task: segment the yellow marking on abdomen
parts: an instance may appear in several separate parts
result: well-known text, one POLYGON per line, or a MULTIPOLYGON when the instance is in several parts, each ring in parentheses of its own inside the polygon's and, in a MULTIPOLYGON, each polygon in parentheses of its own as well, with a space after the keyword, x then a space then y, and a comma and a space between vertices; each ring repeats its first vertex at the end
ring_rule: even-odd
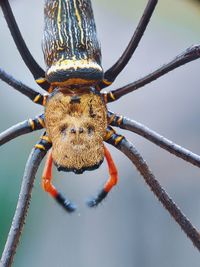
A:
POLYGON ((63 44, 63 40, 61 32, 61 21, 62 23, 61 16, 61 1, 63 0, 59 0, 59 5, 58 3, 59 6, 58 7, 57 22, 58 29, 59 39, 61 43, 62 44, 63 44))
MULTIPOLYGON (((71 40, 70 44, 71 42, 71 47, 70 47, 72 55, 76 54, 74 52, 73 36, 71 29, 71 21, 69 16, 69 20, 68 35, 70 36, 69 39, 71 40)), ((69 1, 66 1, 67 8, 70 14, 70 12, 69 1)))
POLYGON ((98 64, 94 61, 86 59, 87 60, 83 59, 79 60, 75 59, 71 60, 67 59, 65 60, 59 61, 59 63, 51 66, 48 70, 47 72, 47 76, 54 72, 54 73, 61 70, 63 71, 73 69, 75 70, 80 69, 85 69, 83 68, 90 69, 88 68, 96 69, 96 71, 101 72, 103 71, 100 65, 98 64))
POLYGON ((84 46, 83 39, 84 34, 83 31, 82 24, 80 15, 78 11, 76 1, 78 0, 74 0, 74 4, 75 12, 78 22, 79 28, 80 28, 81 36, 81 42, 84 46))

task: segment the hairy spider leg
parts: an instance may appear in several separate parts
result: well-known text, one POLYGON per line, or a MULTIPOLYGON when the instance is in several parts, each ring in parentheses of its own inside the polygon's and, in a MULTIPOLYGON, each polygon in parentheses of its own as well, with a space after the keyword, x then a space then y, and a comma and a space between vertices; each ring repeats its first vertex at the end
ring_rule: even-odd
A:
POLYGON ((53 176, 52 173, 53 160, 52 157, 52 149, 51 149, 48 154, 42 177, 42 186, 44 190, 45 191, 49 193, 64 209, 69 212, 73 212, 76 208, 74 204, 63 196, 55 187, 52 183, 53 176))
POLYGON ((96 197, 89 200, 87 203, 89 207, 97 206, 107 195, 113 187, 114 186, 117 184, 118 180, 118 173, 117 168, 108 149, 107 149, 104 144, 104 153, 108 166, 109 170, 109 174, 110 174, 109 178, 105 184, 102 190, 98 193, 96 197))

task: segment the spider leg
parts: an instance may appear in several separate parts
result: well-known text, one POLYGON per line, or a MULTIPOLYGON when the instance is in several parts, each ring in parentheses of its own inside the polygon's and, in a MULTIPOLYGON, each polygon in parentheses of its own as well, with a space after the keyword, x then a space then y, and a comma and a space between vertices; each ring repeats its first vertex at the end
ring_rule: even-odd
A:
POLYGON ((33 119, 29 119, 19 123, 13 126, 1 133, 0 134, 0 146, 19 136, 23 135, 27 133, 45 128, 44 119, 44 114, 41 114, 33 119))
POLYGON ((116 144, 116 134, 113 130, 113 135, 106 141, 114 146, 123 153, 130 159, 144 179, 146 183, 150 188, 154 194, 164 207, 170 214, 179 225, 198 250, 200 250, 200 235, 197 230, 185 216, 161 186, 149 168, 147 164, 142 157, 138 152, 134 146, 126 138, 122 138, 121 142, 116 144))
POLYGON ((118 174, 117 169, 114 162, 108 149, 104 146, 104 154, 107 161, 108 166, 109 170, 110 177, 109 178, 105 184, 103 188, 97 195, 97 196, 89 200, 87 203, 89 207, 93 207, 98 205, 107 195, 113 187, 114 186, 117 184, 118 178, 118 174))
POLYGON ((100 88, 102 89, 110 85, 124 68, 127 64, 134 53, 144 33, 152 15, 158 1, 159 0, 149 0, 143 14, 135 31, 127 47, 120 58, 117 61, 113 66, 106 71, 104 75, 104 79, 100 84, 100 88))
MULTIPOLYGON (((117 169, 108 150, 107 150, 105 146, 104 147, 104 151, 105 157, 107 161, 109 169, 110 176, 108 180, 101 191, 97 194, 97 196, 87 201, 88 206, 91 207, 97 206, 107 195, 108 193, 117 182, 118 180, 118 174, 117 169)), ((109 126, 107 129, 105 139, 105 141, 107 141, 111 138, 113 139, 115 144, 117 145, 121 142, 124 137, 120 135, 116 134, 115 130, 113 128, 109 126)))
POLYGON ((133 163, 136 167, 139 172, 143 177, 145 181, 150 188, 154 194, 170 214, 175 220, 197 248, 200 251, 200 234, 180 210, 177 206, 161 186, 149 168, 147 164, 139 153, 133 145, 133 144, 129 142, 126 138, 117 134, 109 125, 107 132, 106 142, 114 146, 119 150, 125 154, 133 163))
POLYGON ((17 24, 13 13, 8 0, 1 0, 0 3, 4 16, 12 36, 14 41, 21 56, 26 65, 29 69, 38 85, 45 90, 48 91, 50 84, 46 81, 45 77, 45 73, 44 71, 38 64, 33 57, 28 49, 17 24))
POLYGON ((7 73, 4 70, 0 69, 0 79, 8 84, 21 93, 25 95, 35 103, 42 105, 44 105, 46 104, 46 100, 48 96, 48 94, 44 94, 44 95, 22 83, 22 82, 17 80, 7 73))
POLYGON ((133 120, 131 120, 125 117, 117 115, 112 112, 108 111, 108 120, 110 125, 114 126, 131 131, 137 134, 142 136, 157 145, 171 153, 184 160, 198 167, 200 167, 200 156, 178 145, 164 137, 160 135, 154 131, 139 123, 133 120))
POLYGON ((188 48, 182 53, 169 62, 169 63, 165 64, 156 70, 142 78, 136 81, 118 89, 110 91, 110 92, 104 94, 105 99, 107 99, 107 102, 111 102, 117 100, 121 97, 142 87, 148 84, 162 76, 171 71, 183 65, 199 58, 200 58, 200 45, 195 45, 188 48))
MULTIPOLYGON (((0 266, 11 266, 13 261, 14 256, 16 252, 16 250, 22 231, 23 227, 25 223, 25 219, 28 209, 31 197, 31 194, 35 178, 36 173, 41 162, 46 153, 51 146, 51 145, 46 139, 41 139, 32 151, 28 159, 25 169, 23 178, 20 192, 16 210, 13 219, 4 250, 2 255, 1 262, 0 266)), ((47 135, 45 135, 45 133, 43 137, 47 135)))
POLYGON ((63 196, 60 192, 58 192, 56 188, 53 186, 52 181, 53 176, 52 175, 52 168, 53 162, 52 155, 52 151, 50 150, 48 154, 45 166, 42 177, 42 186, 44 190, 45 191, 49 193, 64 209, 69 212, 73 212, 76 208, 74 204, 63 196))

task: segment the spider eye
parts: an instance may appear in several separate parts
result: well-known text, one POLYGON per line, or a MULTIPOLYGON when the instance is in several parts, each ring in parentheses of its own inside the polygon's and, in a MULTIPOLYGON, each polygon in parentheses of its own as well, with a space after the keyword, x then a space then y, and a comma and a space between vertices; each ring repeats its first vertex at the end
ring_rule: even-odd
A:
POLYGON ((88 135, 92 136, 91 135, 94 133, 94 127, 92 126, 88 126, 88 135))
POLYGON ((96 117, 96 115, 93 110, 92 105, 90 105, 89 108, 89 114, 92 118, 96 117))
POLYGON ((66 134, 67 126, 66 124, 62 125, 60 127, 60 133, 64 135, 66 134))

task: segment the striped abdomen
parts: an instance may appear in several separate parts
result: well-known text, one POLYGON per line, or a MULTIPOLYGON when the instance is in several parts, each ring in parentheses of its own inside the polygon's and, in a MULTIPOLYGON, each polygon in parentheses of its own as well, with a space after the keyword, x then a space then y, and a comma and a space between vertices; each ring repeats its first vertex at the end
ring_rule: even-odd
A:
POLYGON ((43 46, 44 56, 47 67, 46 76, 47 80, 51 83, 56 84, 70 85, 74 84, 92 84, 102 79, 103 73, 101 65, 101 52, 96 33, 96 27, 90 0, 45 0, 44 18, 45 18, 43 46))

